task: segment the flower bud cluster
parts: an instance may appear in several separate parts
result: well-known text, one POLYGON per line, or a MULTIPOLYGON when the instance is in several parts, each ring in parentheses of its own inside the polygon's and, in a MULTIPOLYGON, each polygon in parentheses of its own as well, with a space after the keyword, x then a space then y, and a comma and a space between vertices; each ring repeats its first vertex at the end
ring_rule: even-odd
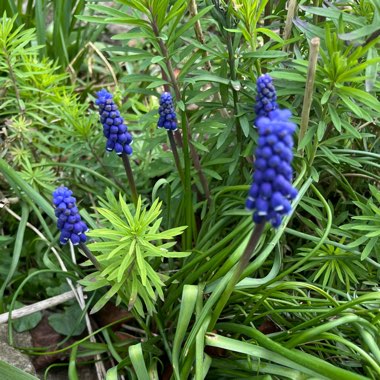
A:
POLYGON ((132 155, 132 149, 130 145, 132 142, 132 137, 128 130, 127 126, 124 124, 124 120, 121 116, 117 106, 114 102, 112 94, 103 89, 97 93, 97 97, 96 104, 99 108, 100 119, 103 126, 103 135, 107 138, 106 149, 108 151, 114 151, 120 156, 123 152, 128 155, 132 155))
POLYGON ((76 199, 72 196, 73 192, 66 187, 60 186, 53 193, 53 203, 55 207, 55 214, 58 218, 57 223, 57 228, 61 231, 60 240, 60 244, 66 244, 70 238, 70 240, 75 246, 81 242, 85 242, 87 238, 85 234, 88 230, 87 225, 83 222, 76 206, 76 199))
POLYGON ((261 117, 257 119, 256 124, 259 133, 258 144, 255 154, 256 159, 254 165, 253 183, 250 189, 246 204, 246 208, 250 210, 254 210, 253 219, 255 223, 261 223, 265 221, 271 222, 274 227, 279 227, 283 216, 289 213, 291 209, 290 201, 296 197, 297 191, 292 185, 292 169, 291 164, 293 157, 292 150, 293 144, 293 140, 292 136, 297 126, 289 120, 291 113, 289 110, 276 110, 269 113, 268 117, 261 117))
POLYGON ((268 117, 269 113, 274 110, 278 108, 276 91, 274 85, 273 85, 271 76, 267 74, 262 74, 257 80, 257 91, 256 102, 255 106, 256 120, 262 116, 268 117))
POLYGON ((173 100, 171 94, 168 92, 164 92, 161 96, 160 100, 159 115, 159 119, 157 124, 158 128, 164 128, 169 131, 173 131, 177 130, 177 124, 176 113, 174 109, 173 100))

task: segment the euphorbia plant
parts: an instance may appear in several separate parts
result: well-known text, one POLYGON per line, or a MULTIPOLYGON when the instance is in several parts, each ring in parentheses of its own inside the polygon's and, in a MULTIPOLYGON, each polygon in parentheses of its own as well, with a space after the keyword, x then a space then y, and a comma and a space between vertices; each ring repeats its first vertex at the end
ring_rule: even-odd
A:
MULTIPOLYGON (((97 253, 96 258, 99 263, 100 268, 81 281, 88 291, 94 290, 106 287, 111 287, 93 307, 92 312, 99 310, 116 294, 116 304, 123 302, 130 309, 134 308, 139 315, 144 316, 146 312, 150 315, 156 310, 155 305, 158 298, 164 300, 163 286, 167 277, 156 272, 154 264, 158 258, 160 263, 164 258, 182 258, 188 256, 191 252, 178 252, 170 250, 176 243, 174 237, 181 234, 186 227, 178 227, 164 231, 160 231, 161 220, 160 216, 162 203, 157 198, 149 208, 143 206, 141 197, 139 197, 135 212, 131 213, 130 208, 120 194, 118 202, 120 212, 111 211, 111 206, 97 208, 96 211, 104 218, 102 222, 103 228, 93 230, 87 235, 102 240, 88 244, 88 249, 97 253)), ((109 192, 108 197, 113 198, 114 203, 117 202, 109 192)))

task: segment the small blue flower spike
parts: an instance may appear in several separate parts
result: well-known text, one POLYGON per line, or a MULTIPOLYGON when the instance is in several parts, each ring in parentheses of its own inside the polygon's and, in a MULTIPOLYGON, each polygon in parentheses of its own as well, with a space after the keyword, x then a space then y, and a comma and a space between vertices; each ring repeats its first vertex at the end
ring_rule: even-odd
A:
POLYGON ((160 100, 159 115, 159 119, 157 124, 158 128, 164 128, 169 131, 173 131, 177 130, 177 124, 176 113, 174 109, 173 100, 171 94, 165 91, 161 96, 160 100))
POLYGON ((254 166, 253 183, 250 189, 246 204, 247 210, 254 210, 253 219, 255 223, 270 222, 274 228, 279 227, 282 221, 282 217, 291 211, 291 206, 290 201, 294 199, 297 195, 297 191, 292 185, 292 171, 291 164, 293 157, 292 149, 293 145, 293 140, 292 136, 297 126, 289 120, 291 113, 289 110, 278 110, 269 113, 268 117, 261 117, 257 119, 256 124, 259 133, 258 144, 255 155, 256 159, 254 166))
POLYGON ((106 149, 108 151, 114 151, 120 156, 123 152, 129 155, 133 154, 131 146, 132 141, 132 137, 128 130, 127 126, 124 124, 124 120, 121 116, 117 106, 114 102, 112 94, 103 89, 97 92, 97 96, 96 105, 98 105, 99 109, 100 120, 103 125, 103 135, 107 138, 106 149))
POLYGON ((276 91, 274 85, 273 85, 271 76, 267 74, 262 74, 257 80, 257 91, 256 102, 255 106, 256 120, 262 116, 268 117, 270 112, 278 109, 278 105, 276 101, 277 99, 276 91))
POLYGON ((73 192, 66 187, 62 186, 56 189, 53 193, 53 203, 55 207, 55 214, 58 218, 57 223, 57 227, 61 232, 60 239, 60 243, 65 245, 70 239, 74 246, 82 242, 86 242, 87 238, 85 234, 88 230, 87 225, 83 222, 76 206, 76 199, 72 196, 73 192))

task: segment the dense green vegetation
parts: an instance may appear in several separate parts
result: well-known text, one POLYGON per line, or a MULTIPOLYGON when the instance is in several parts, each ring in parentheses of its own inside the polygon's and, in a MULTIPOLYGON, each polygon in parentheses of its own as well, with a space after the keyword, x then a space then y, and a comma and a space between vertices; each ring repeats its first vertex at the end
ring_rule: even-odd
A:
MULTIPOLYGON (((76 338, 69 346, 23 348, 30 356, 62 351, 66 353, 69 379, 77 379, 78 358, 104 367, 110 380, 123 377, 133 379, 380 379, 380 295, 379 291, 380 239, 379 47, 380 3, 376 0, 289 0, 116 0, 112 2, 76 0, 4 0, 0 7, 0 314, 73 290, 78 298, 48 309, 48 322, 64 339, 76 338), (254 154, 260 144, 255 111, 257 78, 266 73, 273 79, 279 108, 290 110, 297 128, 294 136, 293 185, 299 192, 278 229, 267 223, 253 224, 252 213, 244 209, 258 157, 254 154), (109 90, 133 138, 133 154, 120 156, 107 150, 95 94, 103 88, 109 90), (51 193, 62 184, 73 191, 81 217, 89 228, 86 245, 61 244, 51 193), (159 103, 162 92, 172 93, 179 129, 173 133, 157 128, 159 103), (90 321, 107 305, 118 305, 118 318, 90 326, 90 321), (132 175, 139 197, 133 193, 132 175)), ((33 328, 42 320, 42 311, 11 322, 9 340, 13 345, 12 328, 22 332, 33 328)))

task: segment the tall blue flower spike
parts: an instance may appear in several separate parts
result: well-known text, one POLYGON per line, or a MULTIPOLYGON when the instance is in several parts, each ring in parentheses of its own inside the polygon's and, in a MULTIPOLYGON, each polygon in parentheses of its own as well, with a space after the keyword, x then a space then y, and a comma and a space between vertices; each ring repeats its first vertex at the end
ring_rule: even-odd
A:
POLYGON ((130 145, 132 142, 132 137, 128 130, 127 126, 124 124, 124 120, 121 116, 117 106, 114 102, 112 94, 103 89, 97 92, 97 96, 96 105, 98 105, 99 109, 100 120, 103 125, 103 135, 107 138, 106 149, 108 151, 114 151, 120 156, 123 152, 130 156, 133 150, 130 145))
POLYGON ((256 120, 262 116, 268 117, 270 112, 278 109, 276 90, 273 84, 271 76, 267 74, 262 74, 257 80, 257 91, 256 102, 255 106, 256 120))
POLYGON ((177 124, 176 113, 174 109, 173 100, 171 94, 168 92, 164 92, 161 96, 160 100, 159 115, 159 119, 157 124, 158 128, 164 128, 169 131, 173 131, 177 130, 177 124))
POLYGON ((73 192, 66 187, 62 186, 59 187, 52 193, 53 197, 53 203, 55 207, 55 214, 58 218, 57 223, 57 228, 61 231, 60 240, 60 244, 66 244, 70 239, 74 246, 81 242, 85 242, 87 238, 85 234, 88 230, 86 223, 81 220, 81 217, 76 206, 76 199, 72 196, 73 192))
POLYGON ((247 210, 254 210, 253 219, 255 223, 270 222, 274 228, 279 227, 282 221, 282 217, 291 211, 291 206, 290 201, 294 199, 297 195, 297 191, 292 185, 292 171, 291 164, 293 157, 292 151, 293 143, 293 134, 297 125, 288 120, 291 116, 291 111, 286 110, 276 110, 269 113, 268 117, 261 117, 256 120, 256 125, 259 133, 258 144, 255 155, 256 159, 254 164, 253 183, 250 189, 246 204, 247 210))

